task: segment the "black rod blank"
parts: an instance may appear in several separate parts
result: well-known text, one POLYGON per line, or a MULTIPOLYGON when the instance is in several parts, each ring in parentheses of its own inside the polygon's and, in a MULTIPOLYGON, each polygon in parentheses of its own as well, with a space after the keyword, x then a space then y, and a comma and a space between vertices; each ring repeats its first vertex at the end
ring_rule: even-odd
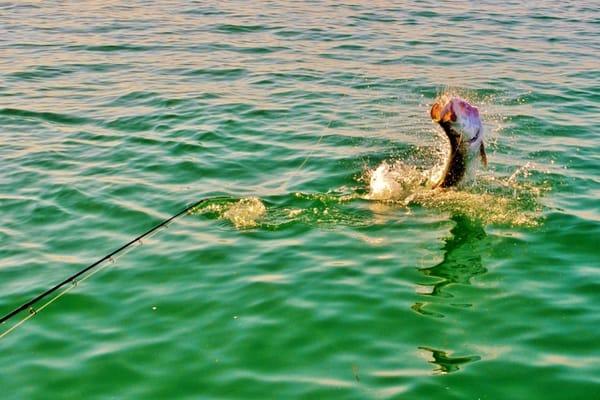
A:
POLYGON ((75 282, 77 278, 106 261, 148 235, 166 225, 175 219, 193 209, 203 203, 209 200, 209 198, 204 198, 188 206, 183 210, 154 226, 148 230, 97 261, 73 274, 59 283, 21 305, 1 318, 0 319, 0 324, 3 324, 17 314, 29 308, 40 301, 69 283, 75 282))

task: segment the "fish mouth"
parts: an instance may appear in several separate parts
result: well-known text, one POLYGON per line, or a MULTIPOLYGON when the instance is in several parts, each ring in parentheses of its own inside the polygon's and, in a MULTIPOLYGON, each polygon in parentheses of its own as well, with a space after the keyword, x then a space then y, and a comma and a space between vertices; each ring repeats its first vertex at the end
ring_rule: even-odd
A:
POLYGON ((458 124, 456 123, 458 118, 452 107, 452 102, 444 99, 440 99, 431 106, 430 115, 433 121, 439 124, 450 141, 452 150, 456 150, 459 145, 463 142, 463 136, 460 131, 460 129, 456 129, 458 124))
POLYGON ((457 118, 456 114, 452 108, 451 101, 445 101, 445 99, 440 99, 433 104, 430 111, 430 115, 433 120, 438 123, 449 122, 456 122, 457 118))

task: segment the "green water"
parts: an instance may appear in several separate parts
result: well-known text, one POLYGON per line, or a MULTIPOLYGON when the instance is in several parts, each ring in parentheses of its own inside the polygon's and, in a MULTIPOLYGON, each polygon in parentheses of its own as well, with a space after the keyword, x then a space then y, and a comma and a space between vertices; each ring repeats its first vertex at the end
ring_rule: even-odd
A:
MULTIPOLYGON (((64 295, 0 341, 0 389, 5 399, 600 399, 600 249, 599 101, 600 9, 594 2, 491 3, 359 2, 109 2, 0 2, 0 311, 2 315, 196 200, 209 196, 225 196, 181 218, 64 295), (449 89, 481 108, 490 165, 473 188, 410 205, 364 200, 370 171, 384 161, 423 166, 431 164, 440 142, 427 111, 436 96, 449 89)), ((0 327, 1 333, 28 314, 24 313, 0 327)))

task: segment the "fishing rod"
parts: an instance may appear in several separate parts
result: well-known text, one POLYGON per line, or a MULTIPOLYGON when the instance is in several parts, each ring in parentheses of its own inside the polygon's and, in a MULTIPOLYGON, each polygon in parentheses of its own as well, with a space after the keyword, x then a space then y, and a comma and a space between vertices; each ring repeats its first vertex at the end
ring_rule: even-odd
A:
MULTIPOLYGON (((45 298, 59 290, 69 283, 76 284, 79 277, 85 274, 106 261, 113 260, 113 257, 125 250, 135 243, 147 237, 154 232, 167 225, 177 218, 191 211, 202 204, 210 200, 218 199, 220 197, 209 197, 197 201, 189 205, 179 212, 155 225, 145 232, 93 263, 83 268, 77 272, 71 275, 59 283, 34 297, 0 318, 0 326, 24 310, 29 309, 30 315, 6 331, 0 334, 0 339, 26 320, 38 312, 32 307, 45 298)), ((44 307, 57 298, 55 298, 43 306, 44 307)))
MULTIPOLYGON (((189 212, 200 205, 210 200, 225 199, 227 197, 215 196, 201 199, 191 204, 179 212, 164 220, 117 249, 91 264, 66 278, 62 281, 31 299, 0 318, 0 325, 4 325, 9 320, 26 309, 29 309, 30 314, 5 331, 0 333, 0 340, 27 320, 35 315, 44 308, 66 292, 77 283, 77 279, 88 272, 91 273, 84 276, 80 281, 86 279, 98 270, 90 271, 103 264, 107 260, 114 261, 113 257, 127 249, 136 242, 141 242, 144 238, 163 227, 182 215, 189 212), (39 310, 35 310, 33 306, 45 298, 69 284, 70 283, 74 285, 69 287, 44 304, 39 310)), ((305 165, 312 155, 315 150, 311 150, 299 167, 282 186, 286 188, 289 183, 305 165)), ((333 118, 328 123, 325 130, 320 136, 316 144, 318 145, 323 139, 333 123, 333 118)), ((357 78, 355 76, 353 83, 357 78)))

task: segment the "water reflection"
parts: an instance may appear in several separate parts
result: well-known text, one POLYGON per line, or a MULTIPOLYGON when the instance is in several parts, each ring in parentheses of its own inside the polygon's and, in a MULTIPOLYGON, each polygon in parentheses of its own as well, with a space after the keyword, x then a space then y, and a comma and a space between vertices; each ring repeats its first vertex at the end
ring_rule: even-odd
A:
POLYGON ((453 357, 449 356, 447 352, 426 347, 423 346, 418 348, 431 353, 432 358, 429 362, 436 365, 434 369, 435 373, 445 374, 455 372, 459 370, 459 366, 470 362, 477 361, 481 359, 481 357, 475 355, 471 356, 453 357))
MULTIPOLYGON (((470 285, 473 277, 484 273, 488 270, 483 266, 481 254, 482 242, 487 236, 481 224, 463 216, 456 215, 451 218, 456 224, 450 231, 451 235, 445 240, 443 260, 434 266, 420 270, 425 276, 440 279, 434 283, 421 286, 427 288, 427 292, 419 291, 423 296, 431 296, 444 302, 452 301, 449 305, 456 307, 468 307, 472 304, 460 303, 449 287, 454 284, 470 285)), ((435 372, 444 374, 454 372, 459 370, 460 365, 482 359, 476 355, 453 357, 449 356, 447 351, 440 350, 425 346, 419 346, 419 350, 424 350, 431 353, 431 358, 429 362, 436 365, 435 372)), ((433 298, 431 302, 416 302, 411 308, 421 314, 436 318, 445 318, 442 313, 428 309, 429 304, 434 304, 433 298)))
MULTIPOLYGON (((454 284, 470 285, 473 277, 488 272, 483 265, 480 252, 480 245, 486 234, 481 224, 473 221, 463 216, 452 216, 455 226, 450 230, 451 236, 447 238, 443 247, 444 256, 441 262, 431 267, 419 269, 426 276, 440 279, 435 283, 421 286, 430 288, 427 294, 420 291, 422 295, 444 298, 453 298, 454 296, 447 287, 454 284)), ((412 308, 423 313, 424 303, 417 303, 412 308)))

